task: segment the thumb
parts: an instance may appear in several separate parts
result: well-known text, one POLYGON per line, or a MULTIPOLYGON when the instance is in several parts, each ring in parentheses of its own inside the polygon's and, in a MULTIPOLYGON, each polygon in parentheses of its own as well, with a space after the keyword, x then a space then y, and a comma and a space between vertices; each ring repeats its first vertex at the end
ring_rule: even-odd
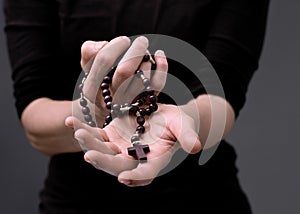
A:
POLYGON ((186 152, 194 154, 198 152, 203 148, 199 139, 199 135, 196 131, 196 127, 195 127, 193 118, 192 118, 183 112, 182 112, 177 116, 182 118, 179 119, 177 118, 177 122, 171 122, 169 126, 170 130, 179 142, 183 150, 187 151, 186 152), (180 121, 182 122, 178 122, 178 121, 180 121))

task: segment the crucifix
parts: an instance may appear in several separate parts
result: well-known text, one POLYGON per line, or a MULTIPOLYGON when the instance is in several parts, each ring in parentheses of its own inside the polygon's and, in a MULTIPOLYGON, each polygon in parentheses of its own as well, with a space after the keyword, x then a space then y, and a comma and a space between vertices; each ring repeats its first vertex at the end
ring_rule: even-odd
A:
POLYGON ((144 145, 139 143, 134 143, 132 147, 127 148, 128 152, 129 155, 133 156, 141 162, 146 162, 147 160, 147 158, 146 153, 150 152, 150 149, 148 145, 144 145))

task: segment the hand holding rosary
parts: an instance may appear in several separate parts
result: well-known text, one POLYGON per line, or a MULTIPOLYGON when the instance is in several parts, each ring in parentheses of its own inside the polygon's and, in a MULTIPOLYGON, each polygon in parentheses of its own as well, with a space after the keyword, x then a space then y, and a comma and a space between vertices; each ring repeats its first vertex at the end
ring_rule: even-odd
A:
MULTIPOLYGON (((141 162, 146 162, 147 158, 146 153, 150 152, 149 145, 141 144, 141 136, 145 131, 144 122, 145 124, 145 117, 149 116, 158 109, 157 102, 157 97, 151 85, 150 79, 145 76, 143 71, 139 68, 135 71, 135 75, 140 78, 143 84, 144 89, 139 95, 135 97, 131 103, 122 103, 124 104, 115 103, 111 95, 110 86, 111 85, 113 76, 117 67, 118 66, 114 66, 103 79, 100 86, 104 102, 109 113, 106 117, 103 128, 108 125, 116 117, 120 118, 126 115, 135 116, 136 118, 137 126, 135 132, 131 138, 131 142, 132 146, 127 148, 128 154, 134 157, 141 162)), ((79 86, 80 94, 80 103, 85 122, 92 127, 96 127, 96 124, 93 120, 90 110, 88 106, 88 102, 83 92, 83 88, 85 80, 88 76, 88 72, 86 72, 79 86)), ((149 61, 152 63, 152 67, 155 68, 155 61, 148 51, 144 56, 141 63, 149 61)))

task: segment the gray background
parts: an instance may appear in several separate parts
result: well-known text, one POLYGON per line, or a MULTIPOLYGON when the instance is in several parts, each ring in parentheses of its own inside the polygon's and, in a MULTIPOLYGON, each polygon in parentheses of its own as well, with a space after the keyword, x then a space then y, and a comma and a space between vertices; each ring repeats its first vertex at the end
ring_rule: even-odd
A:
MULTIPOLYGON (((299 204, 300 200, 300 144, 298 136, 300 129, 300 103, 299 98, 300 60, 299 56, 300 42, 300 2, 296 0, 283 1, 277 0, 271 1, 266 39, 259 69, 251 82, 246 105, 241 114, 229 138, 236 149, 238 154, 238 163, 240 180, 242 185, 249 197, 255 214, 300 214, 299 204)), ((10 71, 3 32, 1 29, 0 38, 0 70, 1 74, 0 83, 1 116, 0 123, 0 145, 1 149, 0 160, 0 213, 7 214, 36 214, 37 197, 46 173, 47 165, 47 158, 32 149, 27 141, 17 117, 12 94, 12 83, 10 77, 10 71)), ((0 28, 3 29, 3 13, 1 9, 0 16, 0 28)))

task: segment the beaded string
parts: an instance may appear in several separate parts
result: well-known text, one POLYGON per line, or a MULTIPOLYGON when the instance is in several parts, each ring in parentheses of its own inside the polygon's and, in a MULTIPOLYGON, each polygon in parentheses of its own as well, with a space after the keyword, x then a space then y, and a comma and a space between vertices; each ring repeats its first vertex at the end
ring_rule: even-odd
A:
MULTIPOLYGON (((127 149, 129 155, 133 156, 141 162, 147 161, 146 153, 150 152, 149 146, 144 144, 142 145, 140 140, 141 136, 145 131, 144 122, 145 124, 145 116, 149 116, 158 109, 157 102, 157 98, 151 85, 150 79, 145 76, 143 71, 139 69, 134 74, 141 79, 143 84, 144 88, 143 92, 138 95, 131 103, 117 104, 119 103, 113 103, 113 99, 109 87, 112 82, 113 76, 117 67, 115 65, 103 79, 101 83, 100 88, 102 90, 102 94, 106 107, 109 112, 105 119, 103 126, 103 128, 109 124, 115 117, 121 117, 128 114, 132 116, 136 116, 137 127, 134 133, 131 138, 131 142, 132 146, 127 149)), ((87 101, 82 91, 84 83, 88 75, 88 72, 86 72, 79 87, 80 93, 80 104, 82 108, 82 112, 85 120, 88 125, 95 127, 96 125, 90 113, 90 110, 87 106, 87 101)), ((152 69, 155 69, 156 65, 154 60, 148 51, 147 54, 143 56, 142 62, 150 61, 152 64, 152 69)))
POLYGON ((84 83, 88 76, 89 72, 84 72, 84 77, 83 77, 81 82, 78 87, 80 92, 80 100, 79 102, 82 108, 82 112, 84 117, 84 119, 88 125, 92 127, 96 127, 96 123, 93 119, 92 115, 91 114, 90 108, 88 106, 88 102, 84 95, 83 91, 84 83))

